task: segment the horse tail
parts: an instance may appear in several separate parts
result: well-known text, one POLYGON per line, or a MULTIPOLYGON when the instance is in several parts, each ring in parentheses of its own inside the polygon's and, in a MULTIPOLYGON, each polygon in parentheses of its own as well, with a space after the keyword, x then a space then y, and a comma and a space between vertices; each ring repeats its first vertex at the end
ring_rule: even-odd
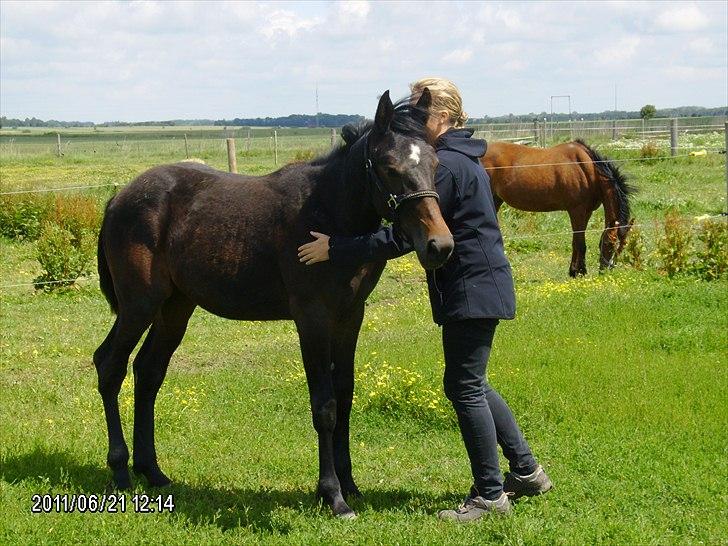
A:
POLYGON ((114 284, 108 264, 104 247, 104 232, 108 216, 108 209, 113 197, 107 204, 101 228, 99 234, 97 254, 98 270, 101 290, 114 313, 118 315, 118 300, 115 291, 114 284))
POLYGON ((607 182, 613 187, 616 200, 616 207, 615 207, 620 225, 619 232, 621 237, 626 236, 631 218, 630 196, 636 193, 637 189, 628 183, 627 176, 621 172, 616 164, 604 157, 592 148, 581 139, 577 139, 575 142, 582 146, 594 163, 598 171, 607 182))

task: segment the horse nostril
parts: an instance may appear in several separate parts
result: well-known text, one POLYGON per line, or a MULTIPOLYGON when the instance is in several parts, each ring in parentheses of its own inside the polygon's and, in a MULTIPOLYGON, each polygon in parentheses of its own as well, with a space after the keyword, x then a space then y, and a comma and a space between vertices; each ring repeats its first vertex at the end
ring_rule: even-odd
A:
POLYGON ((427 247, 428 255, 432 258, 440 260, 444 260, 448 258, 453 248, 453 243, 450 241, 438 240, 437 238, 433 238, 428 241, 427 247))

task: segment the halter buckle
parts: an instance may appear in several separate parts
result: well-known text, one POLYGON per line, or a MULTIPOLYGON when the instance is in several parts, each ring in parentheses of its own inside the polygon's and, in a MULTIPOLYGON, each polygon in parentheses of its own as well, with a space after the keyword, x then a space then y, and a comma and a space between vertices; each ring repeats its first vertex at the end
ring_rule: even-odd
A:
POLYGON ((397 197, 393 194, 390 193, 389 198, 387 201, 387 204, 391 210, 396 210, 398 206, 398 202, 397 197))

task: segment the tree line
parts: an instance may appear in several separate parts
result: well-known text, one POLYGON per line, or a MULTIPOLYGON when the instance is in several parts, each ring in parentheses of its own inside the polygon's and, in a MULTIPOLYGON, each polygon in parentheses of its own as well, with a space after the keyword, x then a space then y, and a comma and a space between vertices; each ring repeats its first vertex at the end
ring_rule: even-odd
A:
MULTIPOLYGON (((316 115, 306 114, 296 114, 280 117, 217 119, 180 119, 160 121, 127 122, 115 121, 96 123, 85 121, 74 121, 42 120, 34 117, 25 119, 0 117, 0 128, 29 127, 46 127, 55 128, 78 127, 95 127, 156 126, 162 127, 173 126, 251 126, 274 127, 340 127, 349 123, 355 123, 365 120, 364 116, 358 115, 320 113, 316 115)), ((606 111, 598 113, 580 113, 575 111, 571 113, 552 114, 545 112, 514 115, 488 116, 470 119, 468 124, 523 122, 550 120, 560 121, 577 120, 605 120, 634 119, 646 116, 643 111, 606 111)), ((728 107, 709 108, 692 106, 674 108, 656 109, 647 117, 658 118, 707 116, 728 116, 728 107)))

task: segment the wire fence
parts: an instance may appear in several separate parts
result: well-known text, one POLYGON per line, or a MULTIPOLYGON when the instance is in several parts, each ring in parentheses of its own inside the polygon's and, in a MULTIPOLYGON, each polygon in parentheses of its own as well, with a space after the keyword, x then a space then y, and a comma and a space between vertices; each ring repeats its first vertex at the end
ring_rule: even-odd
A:
MULTIPOLYGON (((607 229, 613 230, 624 226, 616 226, 608 228, 588 228, 583 230, 576 230, 542 233, 504 235, 503 238, 506 243, 510 240, 520 240, 527 239, 531 240, 546 239, 556 237, 566 237, 581 233, 599 233, 603 232, 607 229)), ((57 280, 53 281, 31 282, 22 282, 0 285, 0 290, 12 288, 41 287, 50 285, 67 284, 74 284, 78 282, 98 282, 99 279, 97 275, 90 275, 80 277, 57 280)), ((692 226, 698 225, 705 221, 723 218, 728 222, 728 215, 724 213, 713 215, 705 215, 695 218, 691 223, 692 226)), ((664 225, 659 221, 655 221, 650 223, 631 224, 629 228, 639 228, 645 230, 658 230, 664 225)))
MULTIPOLYGON (((574 161, 526 164, 499 166, 488 167, 487 170, 520 169, 527 168, 557 166, 586 164, 603 163, 618 163, 651 162, 662 160, 696 157, 693 153, 668 156, 629 158, 606 159, 602 160, 574 161)), ((0 196, 55 192, 77 190, 82 190, 106 187, 110 187, 121 188, 129 184, 129 182, 112 182, 112 183, 70 186, 65 186, 46 188, 32 188, 0 192, 0 196)), ((719 148, 701 148, 708 155, 724 155, 726 150, 719 148)), ((689 147, 683 147, 679 149, 694 149, 689 147)), ((621 149, 624 151, 635 151, 630 149, 621 149)))

